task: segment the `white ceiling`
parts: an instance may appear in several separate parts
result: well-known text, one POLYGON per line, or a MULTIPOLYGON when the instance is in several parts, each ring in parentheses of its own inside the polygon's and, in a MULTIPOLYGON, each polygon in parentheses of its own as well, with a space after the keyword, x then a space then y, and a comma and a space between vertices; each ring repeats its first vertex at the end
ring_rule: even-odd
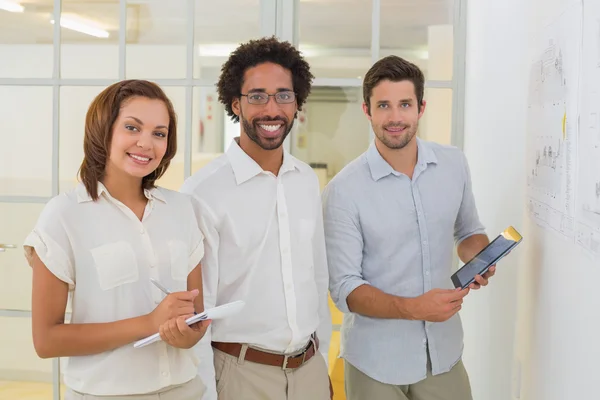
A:
MULTIPOLYGON (((300 46, 314 46, 332 49, 369 49, 371 41, 371 0, 300 0, 299 13, 300 46)), ((380 41, 382 48, 410 50, 426 50, 428 25, 452 24, 454 0, 382 0, 380 41)), ((195 15, 195 35, 197 44, 234 44, 260 35, 259 0, 197 0, 195 15)), ((127 42, 142 44, 186 44, 186 0, 129 0, 127 7, 127 42)), ((53 0, 20 0, 25 9, 25 13, 11 13, 0 10, 0 43, 52 43, 53 25, 49 23, 53 10, 53 0)), ((112 35, 107 39, 100 39, 65 29, 60 30, 64 43, 116 43, 118 39, 119 17, 119 0, 63 0, 63 15, 71 14, 92 21, 112 35)))

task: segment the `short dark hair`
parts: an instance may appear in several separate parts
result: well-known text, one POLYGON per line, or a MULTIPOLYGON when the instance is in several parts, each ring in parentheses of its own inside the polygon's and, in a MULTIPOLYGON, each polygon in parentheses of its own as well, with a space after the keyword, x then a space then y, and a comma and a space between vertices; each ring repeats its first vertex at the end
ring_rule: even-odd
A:
POLYGON ((295 95, 299 111, 310 93, 313 77, 309 65, 304 59, 298 50, 288 42, 279 40, 273 37, 252 40, 240 45, 231 55, 222 67, 220 77, 217 85, 219 100, 224 105, 228 115, 233 121, 238 122, 240 118, 233 112, 232 102, 235 98, 239 98, 244 81, 244 74, 248 69, 266 62, 271 62, 291 71, 295 95))
POLYGON ((407 80, 414 84, 419 111, 422 104, 424 93, 425 78, 423 73, 418 66, 404 59, 397 56, 392 55, 383 58, 376 62, 369 70, 365 76, 363 82, 363 97, 370 115, 370 99, 373 90, 381 81, 386 80, 397 82, 407 80))
POLYGON ((89 107, 86 117, 84 135, 84 158, 79 170, 79 175, 89 195, 95 202, 98 198, 98 182, 104 178, 107 161, 110 155, 110 149, 114 125, 121 109, 127 101, 137 97, 160 100, 164 103, 169 115, 169 121, 166 152, 156 170, 143 178, 141 186, 145 189, 149 189, 155 186, 155 181, 161 177, 166 171, 177 150, 177 118, 171 101, 157 84, 144 80, 125 80, 113 84, 103 90, 93 101, 89 107))

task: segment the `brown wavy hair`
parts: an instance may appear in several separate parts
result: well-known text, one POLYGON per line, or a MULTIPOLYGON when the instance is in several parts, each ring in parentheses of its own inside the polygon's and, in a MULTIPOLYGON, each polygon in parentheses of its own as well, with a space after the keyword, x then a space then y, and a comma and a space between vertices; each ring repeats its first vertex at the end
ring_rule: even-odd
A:
POLYGON ((371 115, 370 108, 370 98, 374 89, 381 81, 386 80, 397 82, 406 80, 413 83, 415 88, 416 98, 419 112, 423 103, 425 79, 423 73, 418 66, 398 56, 390 55, 379 60, 372 66, 366 74, 363 81, 363 99, 367 107, 369 115, 371 115))
POLYGON ((114 125, 125 102, 135 97, 141 97, 160 100, 165 104, 169 117, 169 122, 167 140, 167 150, 157 169, 142 179, 142 189, 149 189, 155 186, 155 181, 161 177, 166 171, 177 150, 177 118, 171 101, 157 84, 144 80, 124 80, 111 85, 102 91, 92 102, 86 115, 84 139, 84 158, 79 170, 79 176, 90 196, 94 201, 98 199, 98 182, 104 178, 106 165, 109 155, 114 125))

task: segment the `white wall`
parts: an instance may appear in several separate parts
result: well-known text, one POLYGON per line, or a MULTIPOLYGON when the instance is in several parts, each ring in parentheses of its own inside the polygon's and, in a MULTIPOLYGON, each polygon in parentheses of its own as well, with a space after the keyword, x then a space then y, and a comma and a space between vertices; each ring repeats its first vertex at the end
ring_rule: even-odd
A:
POLYGON ((523 232, 524 243, 502 262, 489 288, 468 297, 462 314, 465 328, 465 363, 470 373, 475 400, 522 399, 527 400, 597 399, 597 362, 600 352, 598 313, 600 302, 597 284, 600 279, 600 260, 587 255, 582 249, 553 231, 542 228, 526 213, 525 171, 535 152, 526 145, 529 69, 534 57, 535 38, 575 0, 474 0, 469 2, 465 151, 472 167, 474 189, 483 221, 492 235, 511 223, 523 232))
MULTIPOLYGON (((490 237, 494 237, 511 224, 519 231, 523 231, 525 132, 527 104, 526 100, 528 71, 526 67, 528 11, 525 0, 470 0, 468 4, 465 139, 465 152, 471 167, 473 187, 481 219, 490 237)), ((528 267, 521 260, 524 248, 518 248, 498 265, 498 271, 489 286, 471 294, 466 298, 461 315, 465 332, 464 362, 470 376, 474 400, 511 400, 511 385, 513 366, 513 354, 517 309, 517 291, 519 270, 528 267)))
MULTIPOLYGON (((587 256, 582 249, 555 233, 541 228, 528 217, 526 233, 529 239, 525 248, 524 268, 520 275, 519 306, 516 354, 522 365, 522 400, 598 399, 598 372, 597 361, 600 354, 600 343, 597 338, 600 325, 597 318, 600 302, 597 284, 600 280, 600 259, 587 256)), ((530 24, 534 34, 553 21, 567 8, 577 2, 570 0, 530 0, 531 7, 537 11, 531 14, 530 24)), ((530 57, 539 56, 530 51, 530 57)), ((528 154, 532 154, 534 149, 529 149, 528 154)))

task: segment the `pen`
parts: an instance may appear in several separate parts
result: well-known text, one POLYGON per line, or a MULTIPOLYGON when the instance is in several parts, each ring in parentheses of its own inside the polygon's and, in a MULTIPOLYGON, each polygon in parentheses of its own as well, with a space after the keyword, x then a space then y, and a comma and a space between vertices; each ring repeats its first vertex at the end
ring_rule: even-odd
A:
POLYGON ((155 280, 152 278, 150 278, 150 281, 160 290, 166 295, 171 294, 171 292, 155 280))
MULTIPOLYGON (((155 280, 152 278, 150 278, 151 283, 152 283, 160 290, 167 295, 171 294, 171 292, 155 280)), ((198 314, 196 313, 198 312, 194 311, 194 315, 198 314)))

